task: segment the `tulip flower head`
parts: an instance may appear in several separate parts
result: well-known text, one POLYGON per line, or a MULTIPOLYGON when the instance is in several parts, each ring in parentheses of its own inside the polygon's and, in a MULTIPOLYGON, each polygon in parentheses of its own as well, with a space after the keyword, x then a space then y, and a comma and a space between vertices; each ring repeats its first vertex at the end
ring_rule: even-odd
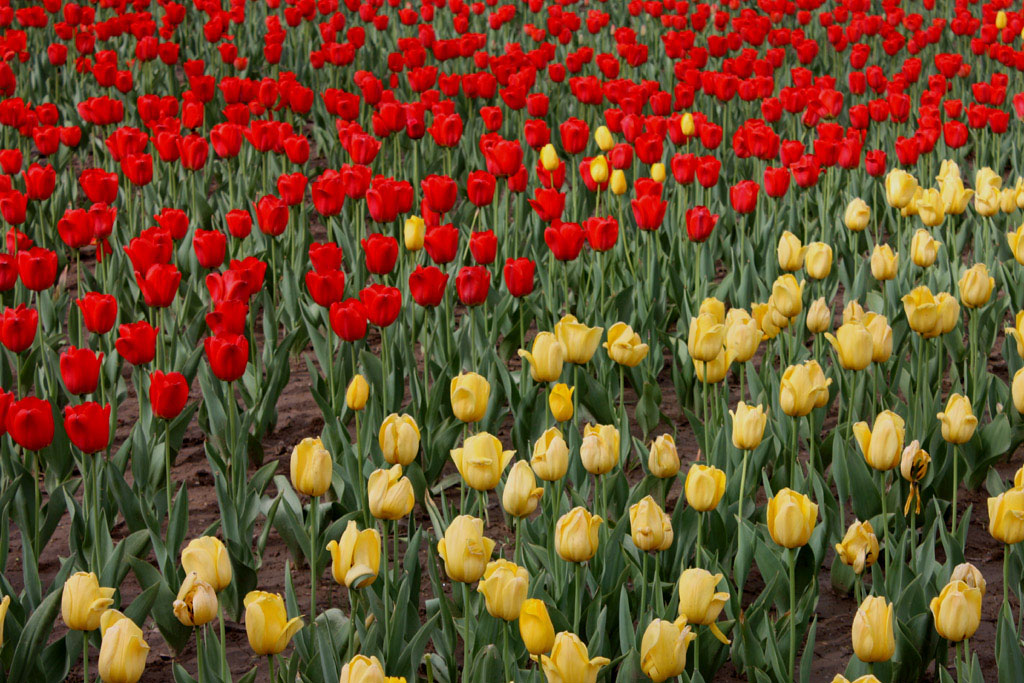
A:
POLYGON ((855 653, 861 661, 869 663, 890 661, 895 652, 895 643, 893 627, 893 605, 881 596, 867 596, 859 607, 853 620, 852 631, 852 642, 855 653))
POLYGON ((693 464, 688 472, 685 482, 684 489, 687 503, 696 510, 702 512, 713 510, 718 504, 725 491, 726 481, 725 472, 712 466, 693 464))
POLYGON ((596 350, 604 329, 600 327, 590 327, 578 321, 575 316, 565 315, 555 326, 554 334, 565 350, 565 361, 574 364, 586 364, 593 356, 596 350))
POLYGON ((641 643, 641 669, 648 678, 657 683, 682 675, 686 668, 687 651, 690 644, 697 636, 688 625, 685 618, 681 617, 674 622, 655 618, 646 628, 641 643))
POLYGON ((490 385, 485 378, 475 372, 462 373, 450 381, 450 398, 453 412, 456 418, 467 423, 477 422, 483 418, 487 410, 487 405, 490 394, 490 385))
POLYGON ((538 659, 542 670, 548 681, 563 681, 567 683, 594 683, 601 668, 611 664, 610 660, 605 657, 590 657, 587 647, 577 635, 567 632, 559 632, 555 638, 550 654, 541 654, 538 659))
POLYGON ((501 442, 494 436, 485 431, 466 438, 463 447, 451 450, 451 457, 464 481, 471 487, 479 491, 487 491, 496 487, 500 480, 501 474, 516 452, 503 449, 501 442))
POLYGON ((607 340, 603 345, 611 359, 617 364, 628 367, 636 367, 647 356, 649 349, 648 345, 642 342, 640 337, 627 323, 617 322, 608 331, 607 340))
POLYGON ((333 459, 331 455, 324 447, 321 439, 307 437, 293 448, 290 460, 290 476, 292 484, 296 491, 305 495, 316 497, 323 495, 330 486, 333 469, 333 459))
POLYGON ((486 609, 491 616, 508 621, 513 621, 520 618, 521 610, 529 589, 529 574, 526 569, 502 558, 488 563, 484 571, 483 577, 478 584, 477 591, 484 595, 486 609))
POLYGON ((725 644, 730 642, 721 631, 715 622, 729 600, 729 592, 718 591, 717 587, 723 578, 722 574, 713 574, 702 568, 691 568, 682 572, 678 583, 679 599, 679 616, 685 618, 690 625, 707 625, 718 640, 725 644))
POLYGON ((599 516, 593 515, 583 507, 577 506, 567 513, 561 516, 556 524, 555 533, 555 549, 559 556, 567 562, 585 562, 592 559, 597 550, 599 539, 598 532, 603 519, 599 516))
POLYGON ((483 575, 495 545, 494 541, 483 536, 483 519, 461 514, 453 520, 446 530, 444 536, 438 543, 437 547, 439 555, 444 562, 446 574, 453 581, 464 583, 473 583, 483 575))
POLYGON ((536 486, 536 478, 533 470, 525 460, 520 460, 513 465, 507 476, 502 495, 502 504, 505 512, 515 517, 525 517, 530 515, 537 509, 539 502, 543 495, 544 489, 536 486))
POLYGON ((407 414, 400 414, 392 413, 385 418, 381 425, 378 436, 378 442, 384 459, 390 464, 398 464, 406 467, 412 463, 419 450, 421 437, 419 428, 414 418, 407 414))
POLYGON ((569 387, 564 383, 557 383, 551 389, 548 396, 548 405, 551 413, 556 422, 565 422, 571 419, 574 413, 573 396, 576 387, 569 387))
POLYGON ((941 433, 944 440, 953 444, 961 444, 969 442, 978 426, 978 419, 973 413, 970 398, 954 393, 949 397, 945 410, 937 414, 937 418, 941 421, 941 433))
POLYGON ((415 499, 411 481, 406 477, 402 475, 402 466, 397 464, 388 469, 379 469, 370 474, 367 484, 367 492, 370 511, 375 518, 394 521, 407 516, 411 511, 415 503, 415 499))
POLYGON ((640 550, 646 552, 652 552, 665 550, 669 548, 673 539, 673 532, 670 518, 649 494, 640 501, 629 508, 629 516, 633 543, 640 550))
POLYGON ((216 617, 219 606, 217 595, 212 586, 204 581, 200 580, 196 572, 190 572, 178 591, 177 597, 172 606, 174 614, 182 624, 189 627, 202 626, 210 622, 216 617))
POLYGON ((350 588, 360 589, 373 584, 379 573, 381 554, 381 537, 376 529, 359 530, 357 523, 350 519, 339 541, 331 540, 326 547, 332 557, 331 572, 335 582, 350 588))
POLYGON ((993 538, 1007 544, 1015 544, 1024 541, 1024 490, 1013 488, 987 500, 989 519, 988 529, 993 538))
POLYGON ((604 474, 612 470, 619 461, 620 455, 620 435, 618 429, 611 425, 595 425, 587 424, 584 428, 584 437, 580 447, 580 456, 586 470, 592 474, 597 475, 604 474))
POLYGON ((531 656, 539 656, 551 651, 555 641, 555 632, 545 603, 538 599, 526 599, 521 605, 519 617, 519 630, 524 644, 531 656))
POLYGON ((870 522, 854 521, 848 528, 841 542, 835 545, 836 554, 842 562, 853 569, 855 573, 859 575, 877 561, 879 552, 879 543, 870 522))
POLYGON ((150 648, 144 639, 143 632, 133 621, 117 610, 108 609, 102 615, 99 626, 102 638, 98 664, 100 679, 106 683, 136 683, 142 676, 150 648))
POLYGON ((192 540, 181 552, 181 563, 184 570, 188 573, 196 572, 199 579, 211 585, 215 591, 219 592, 228 586, 232 579, 232 570, 228 552, 224 545, 218 538, 211 536, 202 536, 192 540))
POLYGON ((680 459, 675 440, 670 434, 661 434, 650 445, 647 464, 649 472, 655 477, 666 479, 673 477, 677 474, 680 468, 680 459))
POLYGON ((566 352, 566 349, 554 334, 550 332, 542 331, 534 338, 531 351, 520 349, 518 355, 529 363, 531 376, 535 382, 556 382, 561 374, 566 352))
POLYGON ((281 595, 262 591, 251 591, 244 598, 245 614, 245 626, 250 646, 256 655, 275 655, 281 653, 287 646, 291 639, 303 626, 303 620, 299 617, 288 618, 284 601, 281 595))
POLYGON ((887 471, 899 466, 904 444, 905 430, 904 420, 897 414, 889 410, 885 410, 876 417, 873 429, 869 428, 866 422, 859 422, 853 425, 853 433, 868 465, 879 471, 887 471))
POLYGON ((66 580, 62 592, 61 612, 64 623, 70 630, 85 631, 92 631, 100 627, 100 617, 113 603, 114 588, 100 587, 98 579, 94 573, 77 572, 66 580))
POLYGON ((545 431, 535 443, 530 463, 537 476, 546 481, 557 481, 565 475, 569 464, 569 450, 561 431, 553 426, 545 431))
POLYGON ((806 495, 784 488, 769 500, 767 511, 767 524, 769 532, 774 542, 783 547, 791 549, 801 547, 808 542, 817 522, 818 505, 812 502, 806 495))
POLYGON ((960 642, 973 636, 980 624, 982 601, 982 591, 959 580, 951 580, 942 590, 940 594, 930 600, 930 610, 933 616, 934 625, 940 636, 952 642, 960 642))

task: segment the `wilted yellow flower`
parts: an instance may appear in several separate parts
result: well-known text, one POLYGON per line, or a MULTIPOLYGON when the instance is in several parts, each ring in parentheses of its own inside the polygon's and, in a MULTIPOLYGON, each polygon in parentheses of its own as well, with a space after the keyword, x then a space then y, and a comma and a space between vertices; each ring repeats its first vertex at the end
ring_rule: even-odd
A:
POLYGON ((79 631, 91 631, 100 627, 100 617, 113 603, 114 588, 100 587, 98 579, 94 573, 77 572, 66 580, 63 587, 61 608, 63 621, 69 629, 79 631))
POLYGON ((486 413, 490 392, 490 385, 485 378, 474 372, 462 373, 450 381, 450 399, 453 412, 456 418, 467 423, 473 423, 482 419, 486 413))
POLYGON ((552 332, 542 331, 534 338, 531 351, 520 349, 517 354, 529 363, 532 379, 538 382, 550 382, 557 381, 562 371, 565 354, 565 348, 552 332))
POLYGON ((773 541, 786 548, 794 548, 806 545, 816 525, 818 506, 807 497, 788 488, 782 488, 769 502, 767 508, 767 526, 773 541))
POLYGON ((707 362, 715 359, 722 351, 725 340, 725 325, 717 320, 713 314, 706 312, 691 318, 687 342, 688 351, 691 358, 697 361, 707 362))
POLYGON ((323 445, 321 439, 307 437, 293 448, 290 459, 290 476, 291 482, 296 491, 305 495, 316 497, 323 495, 330 486, 333 469, 333 458, 323 445))
POLYGON ((543 494, 543 488, 537 487, 534 472, 525 460, 520 460, 513 465, 507 477, 502 496, 503 509, 509 514, 516 517, 524 517, 534 513, 543 494))
POLYGON ((692 464, 685 480, 684 490, 687 502, 690 506, 699 511, 710 511, 716 507, 725 491, 726 483, 726 477, 725 472, 715 467, 698 464, 692 464))
POLYGON ((483 536, 483 520, 469 515, 460 515, 454 519, 445 531, 444 537, 438 542, 438 552, 444 563, 446 573, 451 580, 462 583, 473 583, 483 575, 495 545, 494 541, 483 536))
POLYGON ((935 627, 940 636, 952 642, 959 642, 973 636, 980 623, 982 600, 982 592, 977 588, 972 588, 962 581, 950 581, 943 589, 939 595, 930 601, 930 609, 932 613, 935 627))
POLYGON ((689 624, 710 626, 711 631, 719 641, 725 644, 730 643, 715 622, 729 599, 729 592, 717 591, 717 587, 723 578, 723 574, 712 574, 703 568, 691 568, 682 572, 678 583, 679 599, 679 616, 685 618, 689 624))
POLYGON ((596 425, 586 424, 584 428, 584 437, 580 447, 581 460, 586 470, 591 474, 598 475, 604 474, 612 470, 619 461, 620 453, 620 435, 618 429, 611 425, 596 425))
POLYGON ((555 640, 555 635, 552 623, 544 601, 537 599, 526 599, 522 604, 519 616, 519 628, 521 637, 530 655, 538 656, 551 651, 555 640))
POLYGON ((852 642, 855 653, 860 660, 869 663, 890 661, 895 651, 895 644, 893 628, 893 605, 880 596, 867 596, 859 607, 852 624, 852 642))
POLYGON ((554 427, 550 427, 535 442, 530 464, 537 476, 546 481, 557 481, 565 475, 569 464, 569 450, 561 431, 554 427))
POLYGON ((767 415, 762 405, 749 405, 740 400, 735 411, 729 411, 733 423, 732 430, 732 443, 738 450, 754 450, 759 446, 762 440, 767 420, 767 415))
POLYGON ((547 143, 541 148, 540 157, 541 165, 549 172, 554 171, 558 168, 560 163, 555 147, 551 143, 547 143))
POLYGON ((600 516, 593 515, 583 507, 578 506, 559 518, 555 528, 555 550, 563 560, 570 562, 584 562, 590 560, 597 551, 599 540, 599 527, 603 521, 600 516))
POLYGON ((1018 489, 1011 489, 987 500, 988 506, 989 522, 988 529, 993 538, 1007 544, 1015 544, 1024 540, 1024 490, 1018 489))
POLYGON ((963 582, 970 588, 977 588, 983 597, 987 591, 987 583, 982 574, 974 565, 968 562, 964 562, 956 566, 950 576, 950 582, 959 581, 963 582))
POLYGON ((871 214, 871 210, 868 204, 862 198, 855 198, 848 203, 844 213, 844 224, 851 232, 861 232, 866 229, 869 223, 871 214))
POLYGON ((99 627, 102 637, 98 663, 98 669, 101 680, 105 683, 136 683, 142 676, 150 648, 144 639, 143 632, 134 622, 119 611, 110 609, 101 615, 99 627))
POLYGON ((368 501, 371 513, 376 519, 393 520, 401 519, 410 513, 415 503, 415 498, 411 482, 408 477, 402 476, 402 465, 394 465, 388 469, 379 469, 370 474, 367 485, 368 501))
POLYGON ((609 329, 606 342, 602 345, 607 351, 610 359, 616 363, 628 367, 635 367, 647 356, 649 349, 648 345, 642 342, 640 337, 627 323, 617 322, 609 329))
POLYGON ((389 464, 399 464, 405 467, 412 463, 418 452, 420 445, 420 431, 414 418, 407 414, 400 414, 392 413, 384 419, 379 430, 378 439, 379 445, 384 458, 389 464))
POLYGON ((647 627, 642 638, 640 655, 641 659, 641 671, 655 683, 661 683, 669 679, 682 675, 685 670, 688 646, 697 636, 681 617, 674 622, 655 618, 647 627))
POLYGON ((885 180, 886 201, 891 207, 902 209, 911 203, 918 188, 917 180, 910 174, 898 168, 894 168, 887 173, 885 180))
POLYGON ((680 459, 674 438, 669 434, 661 434, 651 444, 649 450, 648 469, 653 476, 660 478, 667 478, 674 477, 680 469, 680 459))
POLYGON ((806 320, 807 329, 813 334, 818 334, 829 330, 832 322, 832 312, 824 297, 820 297, 811 303, 808 309, 806 320))
POLYGON ((831 271, 833 256, 833 252, 831 246, 823 242, 813 242, 808 245, 805 253, 804 266, 806 273, 810 278, 819 280, 827 277, 831 271))
POLYGON ((598 327, 590 327, 578 321, 575 316, 565 315, 555 326, 554 332, 557 338, 562 344, 565 350, 565 361, 574 364, 584 364, 590 361, 597 348, 604 328, 598 327))
POLYGON ((879 281, 886 281, 894 279, 897 273, 899 256, 898 253, 894 253, 888 244, 876 244, 871 255, 870 264, 872 276, 879 281))
POLYGON ((572 418, 574 412, 573 399, 572 397, 576 387, 569 388, 565 383, 558 383, 554 385, 549 393, 548 400, 549 408, 552 415, 556 422, 565 422, 572 418))
POLYGON ((595 683, 599 670, 610 663, 610 659, 603 657, 590 658, 587 646, 581 641, 577 635, 567 632, 561 632, 556 636, 550 655, 542 654, 539 658, 540 664, 547 681, 554 683, 595 683))
POLYGON ((465 439, 463 447, 450 450, 451 457, 464 481, 472 488, 481 491, 488 491, 496 487, 500 481, 502 473, 515 454, 514 450, 504 450, 500 440, 487 432, 481 432, 465 439))
POLYGON ((904 515, 909 514, 912 504, 915 509, 915 513, 919 513, 921 508, 920 482, 926 476, 931 460, 929 454, 921 448, 918 440, 914 440, 903 450, 900 463, 900 472, 902 477, 910 483, 910 488, 904 508, 904 515))
POLYGON ((673 538, 673 531, 670 518, 649 494, 628 509, 631 529, 631 537, 635 546, 643 552, 662 551, 670 548, 673 538))
POLYGON ((873 353, 873 347, 872 334, 862 322, 850 322, 840 326, 835 335, 825 333, 826 338, 834 349, 841 365, 844 369, 857 371, 865 369, 871 362, 873 353))
POLYGON ((522 606, 526 599, 529 587, 529 571, 505 559, 498 559, 487 564, 482 578, 478 584, 477 591, 484 595, 486 609, 491 616, 508 621, 519 619, 522 606))
POLYGON ((228 551, 218 538, 211 536, 202 536, 192 540, 181 552, 181 563, 186 573, 196 572, 201 580, 213 586, 214 590, 219 592, 228 586, 232 579, 232 570, 228 551))
POLYGON ((415 252, 420 250, 424 247, 425 231, 425 221, 419 216, 412 215, 405 219, 404 226, 403 237, 406 250, 415 252))
POLYGON ((250 646, 256 655, 276 655, 283 651, 291 639, 304 626, 301 617, 288 618, 283 598, 278 594, 261 591, 251 591, 244 598, 246 630, 250 646))
POLYGON ((843 563, 851 568, 858 575, 875 563, 879 554, 879 543, 870 522, 855 521, 848 528, 841 542, 835 545, 836 554, 843 563))
POLYGON ((937 418, 941 421, 941 432, 944 440, 954 444, 962 444, 967 442, 972 438, 978 423, 978 419, 973 413, 970 399, 954 392, 949 398, 945 410, 937 414, 937 418))
POLYGON ((802 295, 804 287, 804 281, 798 282, 792 274, 788 273, 777 278, 773 283, 770 303, 774 305, 781 314, 788 318, 794 318, 802 312, 803 308, 802 295))
POLYGON ((921 195, 916 201, 918 211, 918 215, 924 225, 930 227, 934 227, 940 225, 943 221, 945 216, 944 203, 938 189, 930 188, 923 191, 921 195))
POLYGON ((179 590, 176 598, 172 605, 173 613, 182 624, 187 627, 202 626, 213 620, 217 615, 219 605, 216 593, 211 585, 199 579, 198 574, 191 571, 186 577, 179 590))
POLYGON ((970 308, 978 308, 984 306, 989 300, 995 283, 994 278, 990 276, 985 263, 977 263, 965 271, 958 282, 960 297, 965 307, 970 308))
POLYGON ((853 425, 853 433, 868 465, 876 470, 883 471, 891 470, 899 464, 904 445, 905 431, 905 422, 898 414, 890 410, 885 410, 876 416, 873 429, 869 429, 867 423, 862 421, 853 425))
POLYGON ((777 248, 777 256, 780 269, 791 272, 799 270, 803 267, 804 255, 806 250, 797 236, 788 230, 785 230, 780 237, 777 248))
POLYGON ((331 540, 326 547, 332 558, 332 577, 337 584, 352 588, 360 589, 373 584, 379 573, 381 554, 381 538, 379 532, 372 528, 360 530, 355 520, 350 520, 339 541, 331 540))

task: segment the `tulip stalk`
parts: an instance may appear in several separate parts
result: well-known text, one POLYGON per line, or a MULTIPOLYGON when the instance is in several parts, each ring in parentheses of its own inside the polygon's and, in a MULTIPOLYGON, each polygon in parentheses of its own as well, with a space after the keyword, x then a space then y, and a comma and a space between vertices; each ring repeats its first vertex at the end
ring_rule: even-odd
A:
MULTIPOLYGON (((387 520, 382 520, 382 553, 384 582, 382 595, 382 599, 384 615, 384 641, 385 645, 390 645, 390 614, 389 603, 390 581, 389 560, 388 555, 389 523, 387 520)), ((463 583, 464 591, 466 585, 463 583)))
POLYGON ((315 635, 316 618, 317 614, 316 609, 317 563, 318 546, 317 542, 318 534, 319 496, 311 496, 309 511, 309 531, 310 553, 309 557, 310 573, 310 627, 315 635))
POLYGON ((951 501, 951 522, 950 533, 955 535, 957 523, 957 502, 959 483, 958 458, 958 448, 956 444, 952 444, 953 470, 953 489, 951 501))
POLYGON ((171 452, 170 429, 170 420, 165 420, 164 440, 165 450, 164 458, 165 464, 165 489, 168 520, 170 520, 172 508, 172 492, 171 465, 173 457, 171 452))
POLYGON ((81 630, 82 644, 83 668, 83 683, 89 683, 89 644, 88 640, 89 632, 85 630, 81 630))
POLYGON ((464 652, 462 675, 462 679, 463 683, 469 683, 470 679, 470 667, 472 660, 472 650, 473 646, 472 637, 472 629, 470 625, 470 591, 467 583, 461 583, 461 587, 463 599, 464 652))
POLYGON ((789 633, 789 654, 788 663, 789 679, 794 681, 793 676, 795 670, 796 648, 796 598, 795 571, 798 548, 791 548, 789 551, 789 596, 790 610, 789 633))

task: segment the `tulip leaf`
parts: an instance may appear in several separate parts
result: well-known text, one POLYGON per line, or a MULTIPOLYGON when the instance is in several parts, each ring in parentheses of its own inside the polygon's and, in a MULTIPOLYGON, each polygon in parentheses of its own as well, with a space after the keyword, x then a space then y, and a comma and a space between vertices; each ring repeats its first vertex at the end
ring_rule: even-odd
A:
POLYGON ((40 663, 40 654, 56 622, 56 618, 61 606, 62 590, 54 590, 42 600, 32 613, 21 632, 11 662, 7 680, 11 683, 18 683, 25 681, 37 680, 37 668, 40 663))

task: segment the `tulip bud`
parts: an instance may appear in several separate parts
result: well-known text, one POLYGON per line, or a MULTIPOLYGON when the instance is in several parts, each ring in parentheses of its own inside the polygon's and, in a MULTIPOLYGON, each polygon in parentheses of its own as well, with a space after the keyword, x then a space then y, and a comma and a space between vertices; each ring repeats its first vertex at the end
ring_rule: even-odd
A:
POLYGON ((852 641, 855 654, 861 661, 869 663, 890 661, 895 651, 895 644, 893 626, 893 605, 880 596, 867 596, 858 608, 852 624, 852 641))
POLYGON ((411 482, 407 477, 402 476, 402 465, 394 465, 389 469, 379 469, 370 474, 367 484, 368 501, 371 513, 375 518, 392 521, 403 518, 410 513, 415 503, 415 498, 411 482))
POLYGON ((529 589, 529 573, 524 567, 520 567, 505 559, 498 559, 487 564, 476 591, 484 595, 486 609, 491 616, 508 621, 513 621, 519 618, 529 589))
POLYGON ((199 579, 211 585, 215 591, 219 592, 228 586, 232 579, 232 569, 228 552, 224 545, 218 538, 211 536, 202 536, 192 540, 181 552, 181 564, 186 573, 196 572, 199 579))
POLYGON ((762 405, 751 406, 740 400, 735 411, 729 411, 733 421, 732 434, 733 445, 740 450, 751 451, 757 448, 762 441, 767 419, 767 415, 762 405))
POLYGON ((872 335, 861 321, 842 324, 835 335, 825 332, 825 336, 836 352, 842 367, 848 370, 863 370, 871 363, 873 352, 872 335))
POLYGON ((490 390, 490 385, 485 378, 474 372, 462 373, 450 381, 450 398, 453 412, 456 418, 467 423, 473 423, 482 419, 486 413, 490 390))
POLYGON ((251 591, 244 598, 245 614, 245 626, 250 646, 256 655, 275 655, 281 653, 287 646, 292 637, 302 628, 303 624, 301 617, 288 618, 284 601, 281 595, 262 591, 251 591))
POLYGON ((662 183, 666 180, 666 172, 665 165, 659 162, 651 165, 651 177, 655 182, 662 183))
POLYGON ((807 497, 788 488, 783 488, 768 502, 767 512, 767 525, 772 539, 779 545, 791 549, 803 546, 807 543, 816 525, 818 506, 807 497))
POLYGON ((863 319, 863 323, 871 335, 872 343, 872 362, 883 363, 887 361, 891 355, 893 348, 892 330, 886 317, 872 312, 866 313, 863 319))
POLYGON ((356 374, 352 379, 349 384, 346 391, 346 404, 350 410, 357 411, 363 410, 368 400, 369 388, 367 380, 360 374, 356 374))
POLYGON ((554 385, 549 393, 548 399, 549 409, 556 422, 566 422, 572 418, 574 411, 573 401, 572 397, 576 387, 569 388, 565 383, 558 383, 554 385))
POLYGON ((526 599, 521 606, 519 617, 519 629, 522 640, 529 653, 534 656, 538 656, 550 652, 554 644, 555 635, 553 626, 545 604, 541 599, 526 599))
POLYGON ((870 264, 872 276, 877 280, 882 282, 894 279, 896 275, 898 266, 898 253, 894 253, 888 244, 876 244, 872 253, 870 260, 870 264))
POLYGON ((596 143, 602 152, 607 152, 614 147, 614 139, 610 131, 606 126, 602 125, 595 130, 594 137, 596 143))
POLYGON ((561 431, 553 426, 545 431, 535 443, 530 464, 537 476, 546 481, 557 481, 565 475, 569 464, 569 450, 561 431))
POLYGON ((190 572, 178 591, 177 598, 172 605, 174 614, 183 625, 189 627, 202 626, 213 620, 217 614, 219 605, 216 593, 211 585, 199 579, 197 573, 190 572))
POLYGON ((852 232, 861 232, 866 229, 870 221, 871 211, 869 206, 863 199, 855 198, 848 203, 844 213, 844 225, 852 232))
POLYGON ((684 617, 690 625, 707 625, 718 640, 725 644, 729 644, 729 640, 724 635, 715 622, 729 599, 729 592, 715 590, 723 578, 722 574, 713 574, 701 568, 691 568, 682 572, 678 584, 679 599, 678 608, 680 617, 684 617))
MULTIPOLYGON (((924 225, 928 227, 935 227, 939 225, 943 222, 945 215, 944 203, 939 190, 935 188, 930 188, 922 191, 915 201, 918 215, 924 225)), ((1014 202, 1014 197, 1011 196, 1011 202, 1014 202)))
POLYGON ((981 593, 983 597, 987 591, 987 583, 982 574, 973 564, 965 562, 957 565, 951 574, 950 582, 957 581, 961 581, 971 588, 977 588, 981 593))
POLYGON ((832 322, 832 312, 824 297, 819 297, 809 306, 806 318, 806 325, 808 330, 813 334, 818 334, 829 330, 832 322))
POLYGON ((557 380, 561 373, 565 356, 565 348, 552 332, 541 332, 533 339, 532 351, 519 350, 518 355, 529 363, 532 379, 537 382, 552 382, 557 380))
POLYGON ((377 529, 365 529, 360 531, 355 521, 350 519, 339 541, 331 540, 326 547, 332 558, 331 570, 334 581, 349 588, 361 589, 372 584, 378 576, 381 556, 381 538, 377 529))
POLYGON ((927 339, 939 335, 941 328, 939 322, 940 310, 935 298, 927 286, 921 285, 902 297, 903 306, 910 328, 927 339))
POLYGON ((617 429, 611 425, 596 425, 586 424, 584 430, 584 437, 580 447, 581 460, 586 470, 592 474, 597 475, 604 474, 612 470, 619 461, 620 453, 620 435, 617 429))
POLYGON ((547 681, 563 681, 567 683, 589 683, 596 680, 599 669, 610 664, 610 659, 603 657, 590 658, 587 646, 581 641, 577 635, 567 632, 561 632, 555 637, 550 656, 541 654, 540 659, 541 668, 547 681))
POLYGON ((578 506, 560 517, 556 524, 555 531, 555 549, 559 556, 567 562, 585 562, 590 560, 597 551, 599 540, 598 534, 600 525, 603 521, 600 516, 593 515, 584 508, 578 506))
POLYGON ((1009 247, 1015 259, 1019 264, 1024 265, 1024 223, 1013 232, 1009 232, 1006 234, 1009 247))
POLYGON ((494 548, 495 542, 483 536, 483 519, 461 514, 453 520, 446 530, 444 536, 438 543, 438 552, 444 563, 446 573, 451 580, 462 583, 473 583, 482 576, 494 548))
POLYGON ((694 118, 691 112, 685 112, 680 119, 680 125, 682 134, 688 138, 696 134, 694 118))
POLYGON ((917 180, 910 174, 900 169, 894 167, 887 175, 885 179, 886 200, 890 206, 901 209, 907 206, 913 199, 915 193, 918 188, 917 180))
POLYGON ((1016 489, 1011 489, 994 497, 988 498, 989 532, 993 538, 1007 544, 1015 544, 1024 541, 1024 490, 1016 489))
POLYGON ((607 181, 609 176, 609 167, 607 159, 604 155, 598 155, 591 160, 589 168, 591 177, 596 184, 601 184, 607 181))
POLYGON ((611 174, 610 179, 610 188, 613 194, 620 197, 628 191, 628 183, 624 172, 620 169, 614 169, 611 174))
POLYGON ((745 363, 753 358, 763 338, 763 334, 756 320, 744 310, 739 308, 732 308, 725 320, 725 347, 729 362, 745 363))
POLYGON ((931 266, 936 260, 939 248, 941 243, 932 238, 929 232, 925 228, 920 228, 915 233, 912 239, 911 246, 912 259, 915 265, 924 268, 931 266))
POLYGON ((647 356, 649 349, 648 345, 642 342, 640 337, 627 323, 617 322, 608 331, 607 340, 603 345, 612 361, 620 365, 628 367, 635 367, 647 356))
POLYGON ((836 554, 842 562, 853 569, 855 573, 859 575, 877 561, 879 553, 879 543, 870 522, 855 521, 848 528, 841 542, 835 545, 836 554))
POLYGON ((953 296, 946 292, 941 292, 935 296, 935 301, 938 312, 937 329, 934 334, 945 334, 953 330, 959 321, 960 317, 960 309, 959 304, 953 296))
POLYGON ((655 618, 646 628, 641 642, 641 671, 655 683, 661 683, 666 680, 682 675, 685 670, 688 646, 697 636, 681 617, 674 622, 655 618))
POLYGON ((703 512, 713 510, 718 504, 725 491, 726 481, 725 472, 712 466, 693 464, 687 475, 684 487, 687 503, 696 510, 703 512))
POLYGON ((953 642, 959 642, 973 636, 980 623, 982 600, 982 592, 977 588, 972 588, 962 581, 950 581, 942 590, 940 594, 929 602, 936 631, 942 637, 953 642))
POLYGON ((133 621, 117 610, 109 609, 100 616, 100 626, 102 638, 98 664, 98 669, 101 680, 105 683, 136 683, 142 676, 150 648, 144 639, 143 632, 133 621))
POLYGON ((643 552, 663 551, 669 548, 673 539, 673 533, 670 518, 649 494, 640 501, 629 508, 629 515, 631 530, 631 537, 635 546, 643 552))
POLYGON ((970 398, 954 393, 949 398, 944 412, 937 413, 937 417, 941 422, 941 433, 944 440, 954 444, 962 444, 967 442, 972 438, 978 423, 978 419, 973 413, 970 398))
POLYGON ((540 154, 541 163, 545 170, 549 172, 552 172, 558 169, 560 162, 554 146, 550 143, 543 145, 540 154))
POLYGON ((290 476, 292 484, 296 491, 305 495, 316 497, 324 494, 330 486, 333 469, 333 460, 330 453, 324 448, 321 439, 307 437, 293 448, 290 460, 290 476))
POLYGON ((781 314, 787 318, 794 318, 802 312, 803 308, 802 295, 804 287, 804 281, 798 282, 792 274, 785 274, 776 279, 772 286, 772 293, 770 301, 781 314))
POLYGON ((721 353, 725 339, 725 326, 710 313, 701 313, 697 317, 691 318, 687 343, 689 355, 696 361, 708 362, 713 360, 721 353))
POLYGON ((425 222, 421 217, 413 215, 405 219, 404 228, 404 246, 409 251, 415 252, 420 250, 424 247, 425 231, 425 222))
POLYGON ((543 494, 543 489, 536 486, 536 481, 534 473, 529 464, 524 460, 520 460, 513 465, 507 476, 502 496, 503 509, 509 514, 516 517, 527 517, 535 511, 543 494))
POLYGON ((778 243, 777 252, 778 262, 780 269, 790 272, 800 270, 803 266, 805 250, 799 238, 791 232, 786 229, 781 236, 778 243))
POLYGON ((989 300, 994 287, 994 278, 989 275, 985 263, 978 263, 965 271, 958 283, 961 301, 966 308, 978 308, 984 306, 989 300))
POLYGON ((451 457, 464 481, 471 487, 479 491, 487 491, 496 487, 500 480, 502 473, 515 454, 514 450, 504 450, 498 438, 486 432, 481 432, 466 439, 462 448, 451 449, 451 457))
POLYGON ((384 459, 390 464, 399 464, 406 467, 414 460, 419 450, 421 435, 415 419, 405 413, 401 415, 393 413, 385 418, 381 425, 378 436, 379 445, 384 459))
POLYGON ((91 631, 99 628, 101 615, 113 604, 114 588, 100 587, 97 576, 93 573, 77 572, 67 579, 63 585, 61 608, 63 621, 69 629, 79 631, 91 631))
POLYGON ((861 421, 853 425, 853 433, 868 465, 879 471, 887 471, 896 467, 900 462, 904 444, 905 428, 904 420, 893 411, 887 410, 881 413, 875 418, 874 429, 869 429, 866 422, 861 421))
POLYGON ((674 477, 680 469, 680 459, 674 438, 669 434, 662 434, 652 442, 649 449, 648 469, 652 476, 664 479, 674 477))
POLYGON ((830 273, 832 264, 833 256, 832 248, 827 244, 823 242, 813 242, 808 245, 805 253, 804 268, 810 278, 820 280, 826 278, 830 273))
POLYGON ((1001 30, 1005 28, 1007 24, 1007 15, 1005 11, 999 10, 996 15, 995 25, 997 29, 1001 30))
POLYGON ((574 364, 585 364, 590 361, 596 350, 604 329, 600 327, 590 327, 581 323, 573 315, 566 315, 555 326, 555 334, 565 350, 565 361, 574 364))

